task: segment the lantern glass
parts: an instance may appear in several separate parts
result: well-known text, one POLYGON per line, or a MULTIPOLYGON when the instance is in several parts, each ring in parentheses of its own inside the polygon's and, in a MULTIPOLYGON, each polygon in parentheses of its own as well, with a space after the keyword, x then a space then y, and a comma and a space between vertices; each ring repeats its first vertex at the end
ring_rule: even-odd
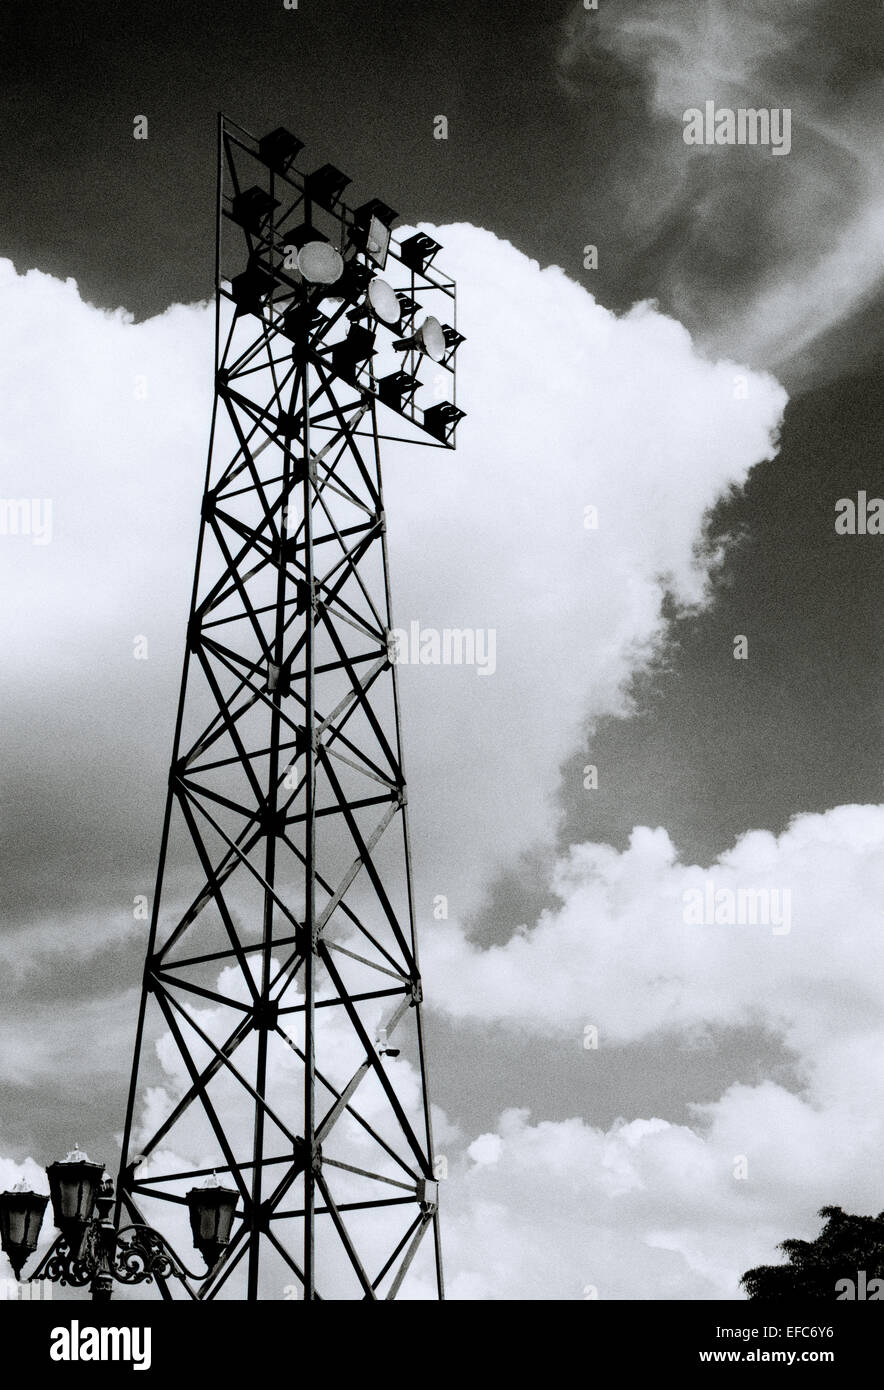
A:
POLYGON ((43 1218, 48 1201, 47 1196, 29 1191, 22 1182, 15 1190, 0 1194, 0 1243, 9 1258, 17 1277, 29 1255, 36 1249, 43 1218))
POLYGON ((91 1162, 85 1153, 75 1148, 64 1161, 54 1163, 47 1169, 54 1216, 56 1226, 62 1231, 75 1226, 84 1225, 91 1219, 97 1194, 103 1178, 104 1164, 91 1162))
POLYGON ((195 1248, 200 1251, 209 1266, 213 1267, 230 1240, 238 1195, 236 1190, 222 1187, 215 1178, 208 1181, 205 1186, 192 1189, 186 1194, 195 1248))

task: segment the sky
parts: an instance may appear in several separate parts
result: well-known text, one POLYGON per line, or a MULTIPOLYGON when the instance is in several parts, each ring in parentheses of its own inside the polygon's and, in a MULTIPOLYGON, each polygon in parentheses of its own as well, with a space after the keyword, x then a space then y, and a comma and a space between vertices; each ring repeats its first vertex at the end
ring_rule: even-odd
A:
POLYGON ((813 1236, 820 1205, 879 1210, 882 862, 880 536, 835 534, 835 501, 881 490, 881 8, 858 0, 847 15, 823 4, 616 2, 426 8, 302 1, 297 11, 240 3, 139 6, 125 21, 107 4, 4 7, 7 121, 0 277, 1 496, 42 502, 30 535, 2 535, 4 685, 0 1180, 8 1183, 80 1143, 116 1163, 144 942, 131 902, 151 890, 182 649, 211 399, 213 145, 218 107, 258 134, 285 123, 303 138, 311 165, 331 160, 353 175, 357 200, 378 195, 437 237, 459 291, 459 400, 467 411, 454 455, 390 449, 384 471, 396 621, 494 629, 497 670, 404 667, 403 710, 437 1146, 450 1160, 442 1216, 449 1296, 468 1299, 723 1298, 787 1236, 813 1236), (681 113, 710 100, 720 107, 790 107, 793 147, 780 159, 764 147, 686 146, 681 113), (789 924, 685 924, 683 893, 775 889, 789 924), (131 139, 135 115, 148 115, 149 139, 131 139), (436 895, 448 897, 449 921, 433 920, 436 895), (436 115, 448 116, 448 140, 433 139, 436 115))

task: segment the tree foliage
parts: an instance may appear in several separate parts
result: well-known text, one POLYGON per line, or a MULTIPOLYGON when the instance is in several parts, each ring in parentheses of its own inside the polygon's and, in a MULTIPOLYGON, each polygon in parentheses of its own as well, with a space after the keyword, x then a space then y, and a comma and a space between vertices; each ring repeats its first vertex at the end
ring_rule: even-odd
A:
POLYGON ((747 1271, 740 1281, 750 1299, 812 1299, 833 1301, 837 1298, 836 1285, 842 1279, 856 1280, 860 1271, 864 1271, 868 1281, 884 1278, 884 1211, 877 1216, 857 1216, 846 1213, 838 1206, 826 1206, 817 1214, 826 1221, 822 1230, 814 1241, 791 1239, 783 1241, 778 1247, 789 1258, 786 1264, 755 1267, 747 1271))

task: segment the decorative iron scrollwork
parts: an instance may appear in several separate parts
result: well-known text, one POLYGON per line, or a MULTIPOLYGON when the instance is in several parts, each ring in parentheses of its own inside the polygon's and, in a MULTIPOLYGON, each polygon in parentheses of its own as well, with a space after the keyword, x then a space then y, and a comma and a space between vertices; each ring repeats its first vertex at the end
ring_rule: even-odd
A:
POLYGON ((47 1279, 54 1283, 76 1287, 83 1287, 90 1283, 93 1273, 93 1265, 89 1258, 83 1258, 74 1255, 66 1239, 62 1235, 53 1245, 31 1279, 47 1279))
POLYGON ((163 1279, 176 1278, 182 1280, 186 1277, 197 1279, 202 1277, 186 1269, 159 1233, 148 1226, 132 1225, 122 1229, 117 1236, 117 1244, 112 1266, 115 1279, 124 1284, 136 1284, 151 1281, 155 1278, 163 1279))
POLYGON ((105 1273, 122 1284, 134 1285, 160 1279, 199 1279, 204 1277, 187 1269, 161 1235, 150 1227, 139 1225, 130 1225, 113 1234, 104 1231, 98 1222, 87 1227, 81 1247, 75 1255, 66 1237, 61 1236, 56 1240, 31 1278, 76 1287, 86 1287, 98 1273, 105 1273))

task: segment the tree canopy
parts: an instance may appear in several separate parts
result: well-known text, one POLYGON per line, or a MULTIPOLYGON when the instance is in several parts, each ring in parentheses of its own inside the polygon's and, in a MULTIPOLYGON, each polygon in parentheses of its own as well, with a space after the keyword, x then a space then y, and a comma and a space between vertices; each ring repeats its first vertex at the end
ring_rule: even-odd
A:
POLYGON ((859 1216, 846 1213, 838 1206, 825 1206, 818 1214, 826 1221, 822 1230, 814 1241, 791 1239, 783 1241, 778 1247, 788 1258, 785 1264, 761 1266, 748 1270, 740 1280, 750 1300, 775 1298, 834 1300, 859 1296, 874 1299, 884 1297, 884 1282, 880 1291, 869 1287, 874 1280, 884 1280, 884 1211, 876 1216, 859 1216), (851 1293, 845 1285, 837 1286, 847 1279, 864 1291, 851 1293))

